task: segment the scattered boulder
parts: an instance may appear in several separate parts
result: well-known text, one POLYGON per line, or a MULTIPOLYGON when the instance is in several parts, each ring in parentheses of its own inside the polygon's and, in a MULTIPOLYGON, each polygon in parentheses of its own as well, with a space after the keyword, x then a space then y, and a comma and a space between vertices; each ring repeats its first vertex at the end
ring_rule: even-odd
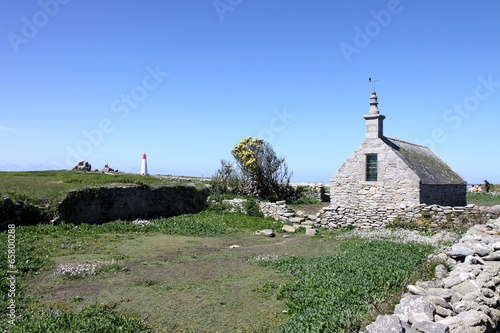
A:
POLYGON ((398 316, 390 315, 379 315, 374 323, 371 324, 366 327, 368 333, 402 333, 403 329, 400 320, 398 316))
POLYGON ((84 172, 88 172, 92 171, 92 167, 90 163, 87 161, 81 161, 77 163, 77 164, 72 170, 80 171, 84 172))
POLYGON ((259 230, 255 232, 255 235, 260 235, 270 237, 275 237, 275 234, 273 230, 271 229, 262 229, 264 230, 259 230))
POLYGON ((118 170, 115 171, 114 169, 108 166, 108 164, 106 164, 101 171, 102 173, 106 173, 117 172, 118 170))

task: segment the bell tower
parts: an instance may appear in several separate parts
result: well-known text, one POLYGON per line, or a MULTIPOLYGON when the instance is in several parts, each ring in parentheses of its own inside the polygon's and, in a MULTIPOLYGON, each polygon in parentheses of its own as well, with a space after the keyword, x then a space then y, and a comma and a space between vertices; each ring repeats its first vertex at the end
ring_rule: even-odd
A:
POLYGON ((383 138, 383 121, 385 118, 385 116, 380 114, 378 107, 378 98, 375 91, 371 94, 370 101, 370 108, 368 114, 363 116, 366 122, 366 139, 379 138, 383 138))

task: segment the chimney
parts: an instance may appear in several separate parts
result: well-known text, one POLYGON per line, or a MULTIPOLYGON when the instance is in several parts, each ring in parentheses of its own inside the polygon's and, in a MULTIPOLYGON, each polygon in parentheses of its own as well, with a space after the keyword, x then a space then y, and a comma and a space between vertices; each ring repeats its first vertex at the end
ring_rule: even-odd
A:
POLYGON ((370 109, 368 114, 362 117, 366 120, 366 139, 377 138, 383 138, 383 121, 386 117, 379 113, 378 106, 378 98, 375 91, 373 92, 370 98, 370 109))

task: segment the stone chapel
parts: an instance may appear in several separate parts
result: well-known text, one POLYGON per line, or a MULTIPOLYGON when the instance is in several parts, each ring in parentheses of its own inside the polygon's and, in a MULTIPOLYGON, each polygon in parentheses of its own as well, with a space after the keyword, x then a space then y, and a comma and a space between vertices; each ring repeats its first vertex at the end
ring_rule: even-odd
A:
POLYGON ((362 143, 331 178, 331 206, 338 207, 353 208, 360 211, 367 211, 391 209, 414 206, 419 204, 449 206, 466 206, 466 181, 455 171, 451 168, 428 147, 383 136, 383 122, 386 117, 379 113, 377 96, 374 91, 371 96, 369 113, 363 116, 366 123, 366 137, 362 143))

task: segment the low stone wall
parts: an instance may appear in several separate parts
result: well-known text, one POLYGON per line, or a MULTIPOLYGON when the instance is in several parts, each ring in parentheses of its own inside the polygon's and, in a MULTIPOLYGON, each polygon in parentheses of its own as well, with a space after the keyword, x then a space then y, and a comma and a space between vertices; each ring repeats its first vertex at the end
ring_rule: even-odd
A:
POLYGON ((313 200, 316 200, 322 202, 330 202, 330 194, 326 192, 326 187, 321 183, 291 183, 292 188, 297 192, 299 192, 302 196, 307 197, 313 200))
POLYGON ((494 333, 500 331, 500 217, 483 225, 475 225, 454 245, 445 253, 430 256, 429 260, 440 260, 443 264, 436 266, 436 279, 431 281, 420 281, 407 287, 408 291, 396 306, 393 315, 379 315, 376 321, 367 326, 366 330, 370 333, 392 332, 397 333, 409 332, 418 333, 494 333))
POLYGON ((157 187, 131 186, 89 188, 82 190, 69 191, 65 198, 58 205, 59 220, 76 224, 82 223, 97 224, 122 219, 126 220, 140 218, 150 219, 151 218, 168 217, 183 214, 199 212, 206 208, 209 191, 208 187, 197 188, 189 185, 174 185, 157 187))
POLYGON ((62 221, 75 224, 85 223, 98 224, 119 219, 151 218, 166 217, 188 213, 197 213, 206 208, 209 191, 208 187, 197 188, 190 185, 179 185, 151 187, 133 185, 133 186, 99 187, 69 191, 64 198, 55 208, 26 205, 21 202, 14 202, 8 198, 3 198, 0 202, 0 229, 6 229, 8 224, 25 225, 34 225, 40 223, 56 223, 62 221))
MULTIPOLYGON (((259 202, 261 212, 265 215, 284 222, 290 222, 294 224, 305 225, 321 228, 332 229, 352 226, 363 229, 382 227, 388 223, 393 222, 397 219, 402 223, 414 223, 417 227, 428 230, 436 230, 453 225, 458 226, 462 225, 467 226, 477 223, 484 223, 492 218, 500 217, 500 206, 489 207, 472 204, 465 206, 454 207, 433 205, 417 205, 413 207, 401 207, 397 209, 377 209, 370 212, 362 211, 355 208, 346 209, 346 208, 328 206, 323 208, 317 214, 304 214, 291 208, 283 201, 274 202, 259 202)), ((244 212, 242 199, 232 199, 224 201, 244 212)))
POLYGON ((319 221, 318 226, 328 228, 332 228, 354 226, 360 228, 380 227, 385 225, 398 219, 402 222, 410 222, 420 224, 427 229, 437 229, 444 224, 460 224, 472 220, 477 222, 481 221, 485 222, 491 218, 497 218, 500 214, 500 206, 488 207, 477 206, 473 204, 465 206, 445 206, 420 204, 412 206, 402 206, 398 208, 375 208, 369 211, 356 208, 349 208, 337 206, 330 206, 323 208, 319 215, 319 221))

